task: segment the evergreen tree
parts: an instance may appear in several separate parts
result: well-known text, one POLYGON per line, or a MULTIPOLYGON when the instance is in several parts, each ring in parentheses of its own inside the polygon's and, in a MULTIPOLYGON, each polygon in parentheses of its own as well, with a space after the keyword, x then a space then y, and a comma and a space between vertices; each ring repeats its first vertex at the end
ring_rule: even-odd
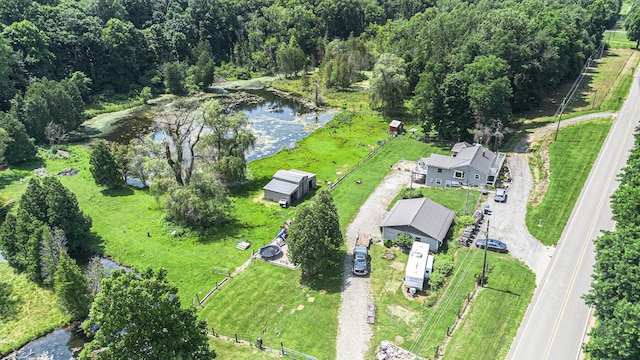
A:
POLYGON ((9 214, 0 228, 0 245, 3 255, 11 266, 22 272, 26 273, 29 279, 39 282, 41 281, 40 259, 40 239, 42 238, 45 225, 41 222, 22 209, 18 209, 16 215, 9 214))
POLYGON ((75 195, 63 186, 60 181, 53 177, 45 177, 43 180, 43 188, 46 194, 46 199, 48 222, 48 226, 60 228, 66 235, 70 252, 76 250, 90 237, 91 219, 83 213, 80 209, 75 195))
POLYGON ((11 113, 4 113, 0 112, 0 128, 6 130, 9 140, 4 156, 7 163, 11 165, 19 164, 24 161, 29 160, 35 157, 37 153, 37 149, 34 145, 34 141, 29 137, 23 124, 11 113))
POLYGON ((322 190, 310 205, 301 206, 296 213, 296 219, 291 225, 288 238, 288 249, 292 262, 300 264, 305 274, 317 274, 323 272, 330 266, 338 265, 331 263, 332 255, 343 243, 343 239, 336 208, 329 190, 322 190))
POLYGON ((85 278, 75 261, 69 257, 67 253, 63 251, 60 255, 60 258, 56 269, 54 289, 59 303, 64 310, 73 315, 74 318, 80 318, 87 315, 90 303, 90 298, 87 289, 87 283, 85 278))
POLYGON ((94 148, 90 157, 90 171, 97 185, 104 186, 110 189, 121 187, 124 183, 124 178, 122 174, 121 169, 110 147, 103 141, 99 141, 94 148))

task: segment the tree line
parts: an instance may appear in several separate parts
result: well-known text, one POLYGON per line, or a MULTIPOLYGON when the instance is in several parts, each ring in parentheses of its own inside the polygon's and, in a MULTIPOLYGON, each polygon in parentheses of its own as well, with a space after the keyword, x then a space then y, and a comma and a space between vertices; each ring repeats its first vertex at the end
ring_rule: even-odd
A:
POLYGON ((319 80, 324 87, 344 88, 365 77, 362 70, 374 70, 371 89, 371 105, 389 116, 404 112, 419 119, 425 130, 445 139, 472 140, 487 128, 499 124, 503 127, 511 126, 511 113, 533 108, 555 87, 575 76, 586 59, 601 42, 603 30, 615 24, 620 7, 620 0, 597 0, 552 2, 537 0, 495 2, 487 0, 474 1, 351 0, 185 0, 163 1, 137 0, 56 0, 52 1, 8 0, 0 4, 0 108, 13 124, 0 126, 0 149, 14 149, 8 142, 25 149, 19 154, 4 154, 9 164, 34 156, 24 132, 37 143, 56 143, 82 123, 85 102, 118 94, 144 98, 166 92, 182 95, 205 89, 218 77, 248 78, 255 74, 305 75, 308 67, 320 67, 319 80), (23 123, 24 131, 15 122, 23 123))
POLYGON ((591 339, 585 348, 591 359, 640 359, 640 221, 638 205, 640 201, 640 128, 636 128, 634 137, 635 146, 630 154, 626 165, 619 176, 620 185, 613 195, 611 205, 616 227, 613 231, 606 232, 596 240, 594 273, 590 291, 586 296, 587 304, 593 306, 597 321, 590 334, 591 339))

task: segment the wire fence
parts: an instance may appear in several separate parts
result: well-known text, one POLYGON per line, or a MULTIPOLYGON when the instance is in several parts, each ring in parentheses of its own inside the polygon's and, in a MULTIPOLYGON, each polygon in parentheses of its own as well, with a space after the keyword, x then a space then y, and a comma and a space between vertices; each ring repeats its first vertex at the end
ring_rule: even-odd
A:
POLYGON ((317 358, 299 351, 285 347, 282 341, 274 346, 267 346, 262 338, 257 338, 255 340, 246 340, 236 334, 232 337, 227 336, 214 332, 216 331, 213 327, 207 335, 223 340, 233 342, 254 348, 254 347, 258 350, 277 354, 290 359, 301 360, 317 360, 317 358))
POLYGON ((381 149, 382 149, 384 145, 388 143, 391 140, 386 140, 388 141, 379 141, 378 144, 379 146, 375 148, 362 160, 352 168, 348 171, 334 183, 330 184, 331 189, 332 189, 336 186, 353 172, 359 168, 366 163, 367 159, 368 160, 374 155, 381 149))

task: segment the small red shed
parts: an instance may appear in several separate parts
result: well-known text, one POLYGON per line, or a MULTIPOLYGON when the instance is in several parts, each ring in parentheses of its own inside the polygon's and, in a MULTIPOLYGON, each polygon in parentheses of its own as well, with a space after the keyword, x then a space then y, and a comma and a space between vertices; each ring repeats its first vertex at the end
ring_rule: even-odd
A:
POLYGON ((392 120, 389 125, 389 131, 392 132, 401 133, 403 130, 403 124, 401 121, 397 120, 392 120))

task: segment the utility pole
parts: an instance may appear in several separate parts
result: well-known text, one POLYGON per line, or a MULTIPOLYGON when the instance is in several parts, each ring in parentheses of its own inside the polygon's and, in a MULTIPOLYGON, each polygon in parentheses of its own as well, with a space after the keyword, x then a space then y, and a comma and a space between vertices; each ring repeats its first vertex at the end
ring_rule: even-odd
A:
POLYGON ((554 137, 554 141, 556 141, 559 130, 561 118, 565 107, 565 100, 563 100, 558 118, 557 125, 554 137))
POLYGON ((488 243, 489 219, 487 219, 487 228, 485 232, 484 254, 483 266, 481 282, 481 286, 484 287, 486 283, 487 263, 487 253, 488 243))

